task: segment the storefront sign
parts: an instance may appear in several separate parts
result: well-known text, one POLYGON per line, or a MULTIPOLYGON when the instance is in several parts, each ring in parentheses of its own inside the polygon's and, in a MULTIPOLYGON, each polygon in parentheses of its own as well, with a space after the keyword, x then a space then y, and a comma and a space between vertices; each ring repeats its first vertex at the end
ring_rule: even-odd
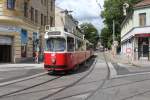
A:
POLYGON ((150 37, 150 33, 144 33, 142 34, 135 34, 135 37, 150 37))
POLYGON ((7 36, 0 36, 0 44, 5 45, 11 45, 12 43, 12 38, 7 36))
POLYGON ((10 26, 0 25, 0 31, 3 32, 20 32, 22 30, 19 28, 14 26, 10 26))

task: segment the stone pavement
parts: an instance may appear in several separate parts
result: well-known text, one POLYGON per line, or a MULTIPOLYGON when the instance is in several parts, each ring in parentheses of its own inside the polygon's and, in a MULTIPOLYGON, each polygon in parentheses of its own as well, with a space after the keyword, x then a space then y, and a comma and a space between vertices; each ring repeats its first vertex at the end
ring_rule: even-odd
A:
POLYGON ((42 63, 38 64, 34 63, 24 63, 12 64, 8 64, 4 63, 6 64, 0 64, 0 83, 14 80, 19 79, 26 77, 27 77, 41 73, 45 72, 44 67, 43 68, 44 64, 42 63))

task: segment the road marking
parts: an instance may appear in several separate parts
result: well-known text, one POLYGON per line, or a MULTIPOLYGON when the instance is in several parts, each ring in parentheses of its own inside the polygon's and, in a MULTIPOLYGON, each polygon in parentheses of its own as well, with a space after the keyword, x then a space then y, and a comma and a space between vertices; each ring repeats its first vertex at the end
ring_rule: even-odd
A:
POLYGON ((6 82, 0 83, 0 87, 11 84, 23 81, 27 80, 40 76, 47 74, 49 72, 44 72, 39 74, 38 74, 27 77, 26 77, 19 79, 14 80, 6 82))
POLYGON ((117 72, 111 62, 108 62, 108 64, 110 71, 110 78, 115 78, 113 77, 117 76, 117 72))

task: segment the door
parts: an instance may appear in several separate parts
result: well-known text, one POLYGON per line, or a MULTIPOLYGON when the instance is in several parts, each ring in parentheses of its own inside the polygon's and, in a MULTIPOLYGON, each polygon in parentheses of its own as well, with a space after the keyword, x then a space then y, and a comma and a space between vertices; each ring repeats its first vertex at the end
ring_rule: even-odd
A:
POLYGON ((11 62, 11 45, 0 45, 0 63, 6 63, 11 62))
POLYGON ((143 57, 148 57, 149 53, 149 43, 148 38, 144 38, 143 41, 143 47, 142 45, 143 49, 143 57))
POLYGON ((145 57, 148 58, 149 52, 149 41, 147 37, 140 37, 138 43, 138 52, 139 58, 140 58, 144 57, 145 59, 145 57))

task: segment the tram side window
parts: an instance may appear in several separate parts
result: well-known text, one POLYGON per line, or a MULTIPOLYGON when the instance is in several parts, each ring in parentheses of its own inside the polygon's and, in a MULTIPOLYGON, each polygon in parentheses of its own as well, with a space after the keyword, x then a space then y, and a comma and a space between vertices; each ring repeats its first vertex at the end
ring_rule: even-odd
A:
POLYGON ((67 37, 67 50, 70 51, 74 51, 74 38, 70 37, 67 37))
POLYGON ((76 38, 75 43, 75 50, 78 51, 78 40, 76 38))
POLYGON ((84 45, 83 41, 79 40, 77 40, 78 47, 78 51, 83 51, 84 49, 84 45))

